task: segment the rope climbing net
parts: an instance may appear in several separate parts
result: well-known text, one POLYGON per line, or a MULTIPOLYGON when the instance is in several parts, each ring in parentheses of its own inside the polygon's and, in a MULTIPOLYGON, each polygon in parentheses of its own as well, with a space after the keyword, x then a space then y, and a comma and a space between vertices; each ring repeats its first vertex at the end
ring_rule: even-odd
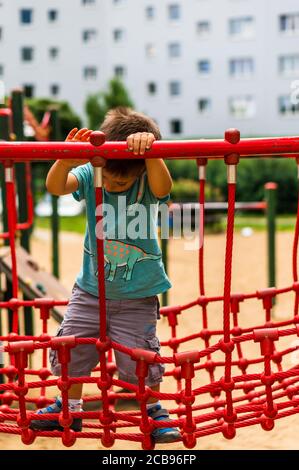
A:
MULTIPOLYGON (((105 143, 100 133, 94 133, 90 143, 0 143, 0 160, 5 168, 8 231, 0 236, 8 240, 11 254, 13 295, 11 299, 0 302, 0 308, 13 312, 11 333, 0 336, 3 347, 5 362, 0 372, 5 379, 0 386, 0 433, 20 435, 24 444, 31 444, 37 436, 60 437, 65 446, 72 446, 77 438, 101 439, 103 446, 111 448, 116 440, 139 442, 144 449, 153 449, 151 434, 156 427, 170 427, 166 421, 153 421, 146 413, 146 403, 150 396, 171 402, 170 411, 172 425, 180 428, 183 443, 188 448, 193 448, 200 437, 220 433, 229 439, 234 437, 238 428, 260 424, 265 431, 273 430, 275 420, 299 413, 299 365, 290 366, 287 358, 299 348, 294 342, 299 335, 299 287, 297 263, 299 232, 299 204, 293 244, 293 279, 291 285, 283 288, 270 287, 253 293, 232 293, 233 255, 237 165, 241 158, 259 157, 292 158, 299 164, 299 138, 293 137, 265 139, 241 139, 238 130, 227 130, 224 140, 173 142, 155 142, 145 158, 181 158, 196 159, 199 169, 199 203, 204 209, 206 168, 209 159, 223 159, 227 165, 228 185, 228 201, 223 292, 216 296, 207 296, 205 292, 204 259, 204 242, 199 249, 199 296, 188 304, 161 308, 160 313, 168 319, 171 335, 170 339, 161 344, 172 352, 165 357, 150 351, 129 348, 111 341, 106 335, 105 282, 103 240, 97 239, 100 333, 99 338, 51 337, 47 332, 51 309, 58 305, 67 305, 67 301, 43 298, 30 301, 19 298, 16 246, 16 232, 28 227, 32 221, 32 211, 28 214, 29 222, 21 224, 17 221, 13 164, 21 161, 48 160, 52 158, 127 158, 126 143, 105 143), (99 353, 99 365, 91 377, 72 378, 67 373, 72 349, 81 344, 94 344, 99 353), (101 411, 70 412, 67 405, 70 385, 79 383, 95 384, 99 391, 97 395, 85 397, 84 402, 96 401, 101 403, 101 411), (152 391, 145 385, 149 364, 160 363, 167 365, 165 376, 173 382, 172 393, 152 391), (116 379, 113 349, 128 355, 136 362, 137 386, 116 379), (31 305, 40 319, 41 327, 40 333, 33 336, 22 335, 19 322, 20 309, 31 305), (287 294, 293 297, 293 310, 289 319, 278 322, 272 316, 272 305, 279 294, 287 294), (199 310, 198 323, 194 328, 195 333, 186 337, 178 337, 178 316, 186 314, 193 306, 199 310), (257 325, 245 328, 241 326, 242 306, 252 299, 259 303, 264 312, 264 318, 257 319, 254 310, 251 314, 256 320, 257 325), (36 416, 35 410, 54 402, 47 390, 55 385, 59 388, 63 405, 60 415, 47 414, 36 416), (64 431, 34 431, 30 429, 31 419, 58 419, 64 431), (48 353, 50 348, 57 351, 61 367, 61 378, 52 378, 48 365, 48 353), (133 411, 117 411, 115 404, 119 397, 125 400, 136 399, 139 408, 133 411), (218 329, 210 329, 209 309, 215 304, 223 313, 218 329), (83 432, 75 432, 69 428, 74 418, 83 418, 83 432), (256 343, 255 356, 248 358, 246 350, 250 343, 256 343), (40 358, 40 368, 31 368, 31 355, 40 358), (115 387, 126 389, 129 393, 117 393, 115 387), (190 351, 189 342, 195 346, 190 351)), ((102 204, 101 169, 95 167, 95 182, 96 204, 102 204)), ((97 224, 102 222, 101 215, 97 215, 97 224)), ((29 207, 32 205, 28 188, 29 207)))

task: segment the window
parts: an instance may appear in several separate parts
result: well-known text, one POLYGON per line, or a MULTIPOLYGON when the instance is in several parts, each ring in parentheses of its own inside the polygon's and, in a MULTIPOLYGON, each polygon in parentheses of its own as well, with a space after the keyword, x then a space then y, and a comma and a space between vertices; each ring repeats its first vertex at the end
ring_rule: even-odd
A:
POLYGON ((146 18, 150 20, 154 18, 155 16, 155 8, 152 6, 147 6, 145 10, 145 14, 146 18))
POLYGON ((95 29, 91 29, 87 30, 84 30, 82 34, 83 42, 87 43, 90 42, 95 41, 97 37, 97 30, 95 29))
POLYGON ((59 54, 59 48, 57 47, 51 47, 49 50, 49 56, 51 60, 54 60, 58 58, 59 54))
POLYGON ((84 79, 89 80, 95 80, 97 77, 97 68, 93 66, 86 66, 85 68, 84 66, 83 73, 84 79))
POLYGON ((288 55, 279 57, 279 73, 284 76, 288 77, 290 76, 299 75, 299 54, 294 54, 292 55, 288 55))
POLYGON ((123 0, 113 0, 113 4, 116 5, 120 5, 121 4, 123 0))
POLYGON ((177 96, 181 95, 181 82, 177 81, 171 81, 169 84, 169 92, 171 96, 177 96))
POLYGON ((174 119, 170 121, 170 132, 173 134, 181 134, 182 132, 182 121, 179 119, 174 119))
POLYGON ((50 92, 51 96, 55 96, 55 97, 59 95, 60 90, 60 86, 57 84, 51 84, 50 87, 50 92))
POLYGON ((154 82, 149 82, 147 85, 147 89, 149 94, 151 95, 155 95, 157 92, 157 84, 154 82))
POLYGON ((279 99, 279 112, 281 116, 286 117, 298 117, 299 115, 299 99, 297 103, 293 103, 289 95, 285 95, 287 96, 280 96, 279 99))
POLYGON ((20 12, 20 20, 21 24, 31 24, 33 20, 33 10, 31 9, 21 9, 20 12))
POLYGON ((200 98, 198 101, 198 110, 201 115, 208 115, 211 113, 212 103, 210 98, 200 98))
POLYGON ((151 44, 147 44, 145 48, 146 52, 146 56, 149 58, 152 58, 156 56, 156 49, 155 45, 151 44))
POLYGON ((114 75, 117 77, 121 78, 125 76, 126 74, 126 68, 123 66, 119 65, 114 67, 114 75))
POLYGON ((176 42, 175 43, 171 43, 168 45, 168 49, 169 57, 172 58, 177 58, 181 56, 181 44, 176 42))
POLYGON ((172 4, 168 6, 168 13, 169 19, 173 20, 177 20, 180 19, 181 15, 181 8, 179 4, 172 4))
POLYGON ((25 84, 23 87, 25 97, 28 98, 33 98, 35 93, 35 86, 31 84, 25 84))
POLYGON ((280 15, 279 20, 279 28, 282 33, 289 34, 298 34, 299 32, 299 13, 288 13, 290 14, 286 14, 280 15))
POLYGON ((253 59, 249 58, 244 58, 242 59, 231 59, 229 62, 229 74, 234 78, 247 78, 252 76, 254 72, 254 63, 253 59))
POLYGON ((2 64, 0 64, 0 77, 3 77, 4 75, 4 65, 2 64))
POLYGON ((237 38, 250 38, 254 36, 255 29, 254 26, 254 18, 252 17, 242 17, 238 18, 234 18, 229 20, 229 32, 232 37, 237 38))
POLYGON ((96 1, 97 0, 82 0, 82 5, 86 6, 89 5, 95 5, 96 1))
POLYGON ((248 96, 244 95, 246 96, 241 96, 230 98, 229 103, 230 114, 234 117, 237 118, 248 118, 253 117, 256 113, 256 106, 254 98, 252 96, 248 96))
POLYGON ((23 47, 21 50, 21 58, 23 62, 29 62, 33 61, 34 55, 34 51, 33 47, 23 47))
POLYGON ((124 30, 119 28, 113 31, 113 38, 115 42, 119 42, 123 40, 124 36, 124 30))
POLYGON ((211 71, 211 64, 210 60, 206 59, 201 59, 203 60, 199 60, 197 65, 198 71, 202 76, 209 75, 211 71))
POLYGON ((207 36, 210 34, 211 28, 211 23, 208 21, 198 21, 196 25, 196 31, 199 37, 200 36, 202 38, 207 36))
POLYGON ((50 22, 54 23, 53 22, 57 21, 58 17, 58 11, 54 9, 52 9, 48 11, 48 18, 49 22, 50 22))
POLYGON ((4 39, 3 38, 3 27, 0 26, 0 40, 4 39))

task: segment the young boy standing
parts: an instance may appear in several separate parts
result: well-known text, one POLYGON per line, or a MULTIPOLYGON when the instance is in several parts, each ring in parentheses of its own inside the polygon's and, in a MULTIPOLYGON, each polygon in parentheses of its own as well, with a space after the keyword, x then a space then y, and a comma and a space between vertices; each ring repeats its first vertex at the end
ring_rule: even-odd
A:
MULTIPOLYGON (((163 160, 155 159, 128 159, 122 160, 107 160, 103 165, 103 191, 104 209, 109 206, 112 210, 104 228, 105 235, 104 239, 107 319, 107 334, 111 340, 131 348, 147 349, 159 353, 160 344, 156 334, 156 326, 159 315, 159 306, 158 295, 172 287, 164 269, 157 237, 157 209, 159 204, 168 200, 172 184, 171 177, 163 160), (142 205, 143 213, 139 236, 135 236, 137 231, 129 230, 131 223, 142 205)), ((93 181, 93 166, 89 161, 75 160, 57 160, 47 175, 46 185, 49 192, 56 195, 72 194, 76 200, 86 199, 87 225, 84 243, 83 265, 74 285, 71 298, 62 324, 58 331, 58 336, 99 337, 99 318, 96 247, 95 200, 93 181)), ((107 141, 127 141, 129 151, 142 157, 156 139, 161 139, 160 131, 154 121, 144 115, 127 108, 118 108, 108 113, 100 129, 105 133, 107 141)), ((98 353, 94 345, 79 345, 72 350, 69 371, 71 377, 88 376, 98 362, 98 353)), ((135 384, 138 382, 135 371, 136 363, 126 354, 115 350, 115 357, 118 368, 120 380, 135 384)), ((162 364, 151 364, 145 384, 155 391, 159 391, 164 371, 162 364)), ((152 436, 157 443, 176 441, 180 436, 178 429, 170 427, 153 430, 152 436)), ((148 413, 153 419, 171 421, 168 413, 153 396, 147 403, 148 413)), ((81 411, 82 384, 75 384, 69 388, 69 407, 71 411, 81 411)), ((89 141, 91 131, 87 129, 73 129, 67 137, 67 141, 89 141)), ((62 429, 57 421, 34 420, 31 424, 32 429, 46 430, 62 429)), ((60 375, 60 365, 58 361, 56 351, 51 351, 50 358, 53 375, 60 375)), ((61 412, 61 399, 57 398, 54 404, 38 411, 38 413, 61 412)), ((82 419, 73 419, 71 428, 78 431, 82 429, 82 419)))

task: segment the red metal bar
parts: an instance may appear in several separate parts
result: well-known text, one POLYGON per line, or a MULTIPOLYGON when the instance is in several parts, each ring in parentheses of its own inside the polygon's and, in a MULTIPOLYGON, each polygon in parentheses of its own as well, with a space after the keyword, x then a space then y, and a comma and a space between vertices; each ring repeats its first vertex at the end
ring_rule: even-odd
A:
MULTIPOLYGON (((145 158, 185 159, 204 158, 221 158, 232 153, 238 153, 241 157, 274 156, 293 158, 299 155, 299 137, 279 137, 275 138, 251 139, 242 139, 238 144, 232 144, 224 140, 175 141, 164 141, 154 142, 151 150, 146 153, 145 158)), ((128 151, 126 142, 107 142, 98 148, 89 143, 75 142, 0 142, 0 161, 10 160, 17 161, 24 161, 29 160, 33 161, 42 160, 70 159, 74 158, 91 159, 96 156, 100 156, 106 158, 120 159, 127 158, 141 158, 128 151)))

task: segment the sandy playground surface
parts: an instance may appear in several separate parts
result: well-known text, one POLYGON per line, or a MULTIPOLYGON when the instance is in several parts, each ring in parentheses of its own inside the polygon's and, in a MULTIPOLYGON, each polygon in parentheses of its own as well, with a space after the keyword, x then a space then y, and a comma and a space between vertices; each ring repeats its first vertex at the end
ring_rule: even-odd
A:
MULTIPOLYGON (((218 434, 202 438, 197 441, 197 449, 235 450, 240 449, 299 449, 299 414, 276 421, 273 432, 265 432, 258 426, 238 429, 236 438, 230 441, 218 434)), ((247 238, 236 234, 234 250, 233 292, 253 292, 267 285, 266 252, 266 233, 258 232, 247 238)), ((170 241, 169 253, 170 255, 169 272, 173 285, 169 296, 171 305, 182 304, 195 299, 198 295, 197 266, 196 252, 184 250, 184 240, 170 241)), ((223 276, 225 235, 207 235, 206 240, 205 265, 206 269, 206 293, 212 295, 221 295, 223 288, 223 276)), ((66 287, 71 288, 80 266, 82 253, 82 236, 66 233, 61 238, 61 277, 66 287)), ((291 285, 291 263, 292 233, 280 232, 277 238, 278 270, 277 283, 279 287, 291 285)), ((25 449, 66 449, 58 439, 37 438, 34 444, 30 447, 23 445, 18 436, 0 434, 0 450, 25 449)), ((37 230, 33 241, 32 254, 44 268, 48 269, 50 262, 50 245, 47 231, 37 230)), ((188 335, 200 330, 201 318, 198 307, 180 315, 180 325, 177 337, 188 335)), ((255 301, 242 304, 241 325, 257 325, 264 321, 264 314, 255 301)), ((275 308, 275 316, 277 320, 291 318, 292 312, 293 296, 288 294, 281 297, 275 308)), ((218 303, 209 307, 209 323, 212 328, 222 328, 222 305, 218 303)), ((104 449, 98 440, 80 439, 70 450, 87 449, 104 449)), ((167 319, 162 319, 159 323, 159 336, 162 341, 168 339, 170 335, 167 319)), ((114 448, 119 450, 132 449, 140 449, 139 443, 116 441, 114 448)), ((183 444, 158 445, 156 449, 183 450, 183 444)), ((256 345, 246 343, 245 355, 249 357, 257 352, 256 345)), ((175 391, 173 381, 167 378, 162 387, 162 391, 175 391)), ((185 350, 202 348, 202 341, 183 344, 185 350)), ((279 349, 289 346, 294 340, 287 337, 285 343, 280 345, 279 349)), ((203 376, 200 384, 207 383, 207 376, 203 376)), ((169 349, 164 349, 161 354, 170 355, 169 349)), ((291 363, 286 362, 285 367, 292 367, 291 363)))

